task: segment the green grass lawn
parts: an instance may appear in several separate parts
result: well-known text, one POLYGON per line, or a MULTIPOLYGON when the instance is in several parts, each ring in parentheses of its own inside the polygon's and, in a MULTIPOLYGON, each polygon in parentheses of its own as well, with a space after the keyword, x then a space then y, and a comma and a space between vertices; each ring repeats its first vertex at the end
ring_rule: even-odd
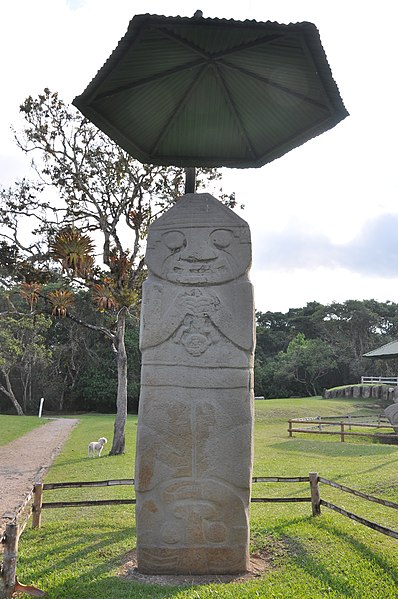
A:
POLYGON ((41 426, 49 421, 44 418, 39 419, 37 416, 24 416, 2 415, 0 413, 0 446, 8 443, 30 431, 37 427, 41 426))
MULTIPOLYGON (((312 518, 310 503, 252 504, 251 513, 252 550, 269 551, 272 566, 262 577, 240 584, 218 584, 170 587, 142 584, 123 579, 118 573, 125 557, 135 546, 134 506, 96 507, 44 510, 41 530, 26 529, 20 540, 18 575, 22 582, 36 585, 47 591, 49 599, 106 599, 129 598, 212 599, 216 598, 311 599, 325 598, 382 599, 398 599, 398 541, 358 524, 324 508, 320 517, 312 518)), ((366 414, 367 410, 357 400, 308 398, 256 401, 254 476, 304 476, 314 471, 325 477, 372 494, 398 502, 398 446, 375 444, 370 439, 352 438, 341 444, 338 437, 298 434, 290 439, 287 433, 288 418, 308 416, 330 416, 366 414)), ((44 482, 133 478, 136 416, 128 419, 126 455, 111 457, 104 452, 102 459, 90 460, 86 458, 86 443, 101 436, 112 438, 113 418, 107 415, 82 416, 44 482)), ((371 520, 398 530, 398 512, 321 485, 321 497, 371 520)), ((133 487, 51 490, 45 494, 45 502, 65 499, 132 497, 133 487)), ((309 496, 308 484, 260 483, 253 485, 253 496, 309 496)))

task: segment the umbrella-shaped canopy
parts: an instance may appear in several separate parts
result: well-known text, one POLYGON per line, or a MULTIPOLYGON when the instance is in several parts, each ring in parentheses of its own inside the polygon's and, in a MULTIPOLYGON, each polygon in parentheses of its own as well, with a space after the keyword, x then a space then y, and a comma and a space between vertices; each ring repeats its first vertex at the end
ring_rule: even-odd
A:
POLYGON ((127 33, 87 88, 73 103, 86 116, 131 155, 145 163, 191 167, 198 166, 260 167, 334 126, 348 115, 332 76, 316 27, 308 22, 285 25, 276 23, 202 18, 200 11, 192 18, 138 15, 131 20, 127 33))
POLYGON ((363 357, 369 358, 386 359, 398 358, 398 341, 393 341, 367 353, 363 354, 363 357))

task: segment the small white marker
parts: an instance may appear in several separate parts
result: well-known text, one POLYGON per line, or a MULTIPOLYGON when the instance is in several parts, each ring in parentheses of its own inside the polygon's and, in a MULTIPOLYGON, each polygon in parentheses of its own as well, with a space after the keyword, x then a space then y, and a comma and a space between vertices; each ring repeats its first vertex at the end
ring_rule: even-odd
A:
POLYGON ((44 400, 43 396, 40 401, 40 404, 38 416, 40 419, 42 415, 42 413, 43 406, 44 400))

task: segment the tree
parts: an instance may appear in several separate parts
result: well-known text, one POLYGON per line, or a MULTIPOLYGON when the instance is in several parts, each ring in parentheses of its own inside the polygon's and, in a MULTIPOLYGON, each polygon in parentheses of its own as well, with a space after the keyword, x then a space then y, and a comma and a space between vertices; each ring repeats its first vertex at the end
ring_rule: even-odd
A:
MULTIPOLYGON (((3 238, 9 244, 15 244, 23 258, 19 262, 37 270, 50 267, 51 259, 60 261, 68 288, 61 288, 49 296, 55 315, 66 316, 81 324, 106 336, 117 356, 118 375, 117 406, 111 455, 122 453, 125 447, 124 432, 127 413, 127 358, 125 344, 126 319, 132 310, 137 318, 141 284, 145 274, 142 244, 150 222, 176 201, 182 193, 184 180, 182 169, 144 165, 133 159, 71 107, 65 105, 56 94, 47 89, 36 98, 28 97, 20 108, 25 121, 23 131, 14 134, 20 150, 33 155, 32 166, 38 177, 37 182, 21 181, 10 190, 3 190, 0 219, 8 228, 3 238), (112 311, 114 319, 111 327, 85 322, 73 316, 70 290, 73 285, 88 286, 99 309, 112 311), (23 216, 35 221, 34 238, 29 244, 21 242, 20 229, 23 216), (96 237, 103 268, 95 267, 95 262, 90 234, 96 237), (48 189, 57 190, 57 205, 49 200, 48 189)), ((199 175, 199 187, 204 180, 217 181, 220 176, 215 170, 205 169, 199 175)), ((222 198, 228 205, 233 206, 236 200, 233 195, 222 198)))
POLYGON ((0 371, 3 379, 0 383, 0 389, 10 400, 18 415, 23 415, 31 401, 32 368, 40 362, 47 362, 50 356, 44 342, 44 336, 52 321, 44 315, 21 314, 12 314, 2 313, 0 317, 0 371), (12 379, 13 374, 17 374, 22 388, 22 401, 17 398, 18 394, 15 390, 12 379))
MULTIPOLYGON (((87 364, 91 357, 92 336, 104 346, 104 340, 95 332, 91 335, 87 335, 87 330, 69 319, 63 318, 56 318, 53 322, 47 338, 52 351, 52 361, 46 384, 46 404, 56 412, 62 412, 72 408, 73 395, 87 364)), ((76 310, 86 317, 87 311, 82 310, 80 293, 76 301, 76 310)), ((84 409, 80 401, 76 406, 77 411, 84 409)), ((95 411, 95 404, 89 408, 95 411)))
MULTIPOLYGON (((85 359, 78 361, 76 365, 79 369, 75 385, 69 390, 68 399, 71 409, 110 412, 114 411, 114 399, 117 393, 117 368, 116 361, 101 337, 94 333, 85 335, 85 359), (100 363, 102 368, 97 368, 100 363)), ((139 331, 138 324, 130 317, 126 322, 126 330, 125 339, 128 362, 128 411, 137 413, 140 385, 140 377, 141 357, 138 346, 138 335, 139 331)))
POLYGON ((296 337, 290 342, 286 352, 281 352, 278 356, 278 372, 279 376, 293 379, 304 386, 308 395, 317 395, 320 390, 317 386, 318 380, 334 367, 336 362, 333 354, 333 350, 328 343, 320 339, 314 339, 306 340, 304 333, 298 333, 296 337))
POLYGON ((397 305, 391 302, 381 303, 374 300, 348 300, 343 303, 333 303, 323 308, 323 326, 322 337, 335 347, 335 352, 339 362, 338 367, 342 375, 358 379, 364 372, 364 363, 363 354, 377 346, 391 341, 398 332, 396 325, 397 305))
POLYGON ((333 352, 333 365, 320 378, 316 386, 331 387, 359 381, 361 375, 366 374, 385 376, 396 374, 396 365, 392 360, 370 361, 362 357, 365 352, 397 338, 398 334, 398 304, 390 301, 381 303, 372 299, 363 301, 348 300, 343 303, 334 302, 328 305, 312 302, 301 308, 289 309, 286 313, 274 312, 257 313, 257 336, 255 370, 255 384, 256 394, 272 397, 278 397, 300 393, 300 386, 293 377, 287 378, 281 376, 278 352, 286 352, 289 344, 299 333, 303 333, 307 341, 314 339, 326 342, 333 352))

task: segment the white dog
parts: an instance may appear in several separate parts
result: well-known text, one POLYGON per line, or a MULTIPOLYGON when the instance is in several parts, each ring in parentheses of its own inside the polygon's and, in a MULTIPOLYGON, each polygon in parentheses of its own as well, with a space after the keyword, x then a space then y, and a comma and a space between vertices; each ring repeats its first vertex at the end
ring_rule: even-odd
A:
POLYGON ((94 458, 95 456, 96 451, 98 456, 100 458, 103 447, 107 442, 107 438, 102 437, 96 442, 90 442, 88 446, 88 457, 92 456, 94 458))

